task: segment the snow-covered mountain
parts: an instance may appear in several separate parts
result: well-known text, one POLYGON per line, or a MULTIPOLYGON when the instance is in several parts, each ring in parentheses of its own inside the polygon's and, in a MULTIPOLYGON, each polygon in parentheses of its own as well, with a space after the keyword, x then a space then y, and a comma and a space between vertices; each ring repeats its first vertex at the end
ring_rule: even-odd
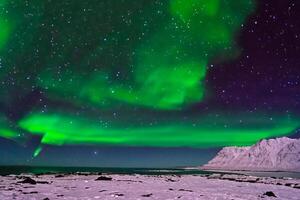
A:
POLYGON ((209 163, 201 167, 201 169, 212 170, 212 169, 219 170, 238 170, 261 171, 295 171, 300 172, 300 139, 292 139, 285 137, 274 139, 262 140, 254 145, 247 147, 226 147, 221 150, 216 157, 212 159, 209 163))

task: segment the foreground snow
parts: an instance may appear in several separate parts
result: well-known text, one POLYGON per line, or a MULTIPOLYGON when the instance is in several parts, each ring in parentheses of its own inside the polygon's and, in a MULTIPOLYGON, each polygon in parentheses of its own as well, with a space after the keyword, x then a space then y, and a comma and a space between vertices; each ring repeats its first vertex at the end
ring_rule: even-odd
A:
POLYGON ((233 200, 246 200, 265 199, 300 200, 300 180, 296 179, 284 179, 262 178, 240 175, 225 175, 215 174, 208 176, 191 175, 177 176, 156 176, 134 175, 107 175, 103 176, 87 174, 81 175, 74 174, 72 175, 65 175, 15 176, 0 176, 0 200, 7 200, 15 199, 42 200, 65 199, 67 200, 110 199, 186 199, 220 200, 224 199, 233 200), (271 197, 273 193, 277 197, 271 197))
POLYGON ((213 159, 207 164, 200 168, 202 169, 211 170, 237 170, 260 171, 287 171, 300 172, 300 139, 291 139, 286 137, 282 137, 282 138, 263 140, 252 146, 246 147, 226 147, 221 150, 214 159, 213 159))

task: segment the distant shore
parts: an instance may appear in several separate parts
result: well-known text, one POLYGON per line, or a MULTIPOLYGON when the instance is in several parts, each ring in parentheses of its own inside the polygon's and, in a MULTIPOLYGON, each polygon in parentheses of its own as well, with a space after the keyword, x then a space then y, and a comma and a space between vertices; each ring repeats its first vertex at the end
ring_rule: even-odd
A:
POLYGON ((273 177, 280 178, 284 177, 289 178, 287 177, 294 178, 300 179, 300 172, 296 172, 280 171, 253 171, 243 170, 245 171, 239 170, 221 170, 215 169, 217 170, 211 169, 202 169, 203 171, 211 173, 221 173, 238 174, 251 176, 268 177, 273 177))

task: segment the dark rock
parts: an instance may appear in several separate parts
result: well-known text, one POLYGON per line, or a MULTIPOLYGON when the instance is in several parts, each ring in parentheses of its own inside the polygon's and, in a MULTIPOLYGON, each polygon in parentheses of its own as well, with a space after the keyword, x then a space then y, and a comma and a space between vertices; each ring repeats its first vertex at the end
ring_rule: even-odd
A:
POLYGON ((36 184, 38 183, 34 180, 28 177, 25 177, 24 180, 17 182, 18 183, 32 184, 36 184))
POLYGON ((168 182, 175 182, 177 181, 170 178, 169 178, 165 180, 168 182))
POLYGON ((21 192, 24 194, 37 194, 39 192, 35 191, 31 191, 33 192, 21 192))
POLYGON ((181 189, 177 190, 179 191, 192 192, 194 191, 191 190, 181 189))
POLYGON ((27 189, 30 188, 36 188, 33 186, 26 186, 22 187, 27 189))
MULTIPOLYGON (((220 179, 226 180, 233 181, 238 181, 238 179, 229 177, 224 177, 220 179)), ((239 182, 241 182, 240 180, 239 182)))
POLYGON ((263 194, 264 195, 270 197, 277 197, 272 191, 268 191, 263 194))
POLYGON ((59 178, 66 177, 62 174, 57 174, 59 175, 55 175, 55 178, 59 178))
POLYGON ((51 200, 49 198, 45 198, 42 200, 51 200))
POLYGON ((41 184, 51 184, 49 182, 45 181, 36 181, 36 183, 41 184))
POLYGON ((96 179, 94 180, 97 181, 110 181, 113 179, 111 177, 101 176, 96 179))
MULTIPOLYGON (((246 182, 246 181, 238 179, 236 180, 234 180, 236 182, 246 182)), ((230 180, 232 181, 234 181, 232 180, 230 180)))
POLYGON ((142 195, 142 197, 150 197, 154 194, 151 193, 149 194, 142 195))
POLYGON ((300 189, 300 184, 296 184, 296 186, 295 184, 293 188, 300 189))

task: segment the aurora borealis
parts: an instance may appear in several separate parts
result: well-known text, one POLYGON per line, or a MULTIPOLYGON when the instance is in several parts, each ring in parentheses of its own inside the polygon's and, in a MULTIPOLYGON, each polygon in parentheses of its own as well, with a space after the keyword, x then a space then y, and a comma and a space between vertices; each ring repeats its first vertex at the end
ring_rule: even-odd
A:
POLYGON ((211 116, 206 117, 202 116, 200 121, 195 124, 182 123, 158 125, 153 127, 149 126, 131 127, 127 125, 111 128, 104 127, 95 121, 89 119, 76 117, 59 115, 57 113, 48 115, 38 114, 31 116, 20 122, 20 126, 34 134, 43 134, 42 144, 60 145, 67 144, 96 143, 136 146, 176 147, 180 146, 203 147, 230 145, 245 145, 253 143, 262 138, 266 138, 272 136, 281 136, 294 130, 299 124, 297 120, 286 118, 278 118, 266 123, 270 119, 265 119, 258 116, 242 116, 249 121, 247 125, 240 123, 237 118, 231 115, 231 127, 227 129, 225 127, 228 122, 224 116, 219 117, 211 116), (214 120, 215 124, 210 123, 214 120), (262 120, 264 123, 260 124, 262 120))
MULTIPOLYGON (((47 88, 55 94, 64 93, 74 96, 81 101, 88 102, 109 108, 113 102, 145 106, 156 109, 176 109, 200 101, 204 95, 203 81, 205 77, 207 65, 211 58, 224 55, 229 56, 233 54, 236 49, 233 40, 239 28, 254 6, 251 1, 243 1, 239 3, 224 3, 217 1, 187 1, 173 0, 168 3, 156 3, 154 12, 146 15, 143 24, 137 24, 138 29, 130 33, 116 32, 120 36, 115 36, 114 30, 107 34, 107 38, 102 36, 103 41, 99 40, 98 45, 93 47, 92 53, 86 53, 85 57, 69 69, 57 69, 58 66, 51 67, 50 71, 41 71, 41 80, 38 84, 43 88, 47 88), (110 67, 103 64, 99 61, 94 61, 102 58, 106 51, 114 51, 110 63, 117 62, 120 49, 115 48, 114 43, 124 46, 131 51, 123 56, 130 61, 126 63, 117 63, 110 67), (234 13, 235 6, 245 10, 244 14, 234 13), (144 28, 139 31, 139 26, 147 27, 149 33, 145 33, 144 28), (154 17, 162 21, 149 22, 154 17), (57 70, 61 70, 60 77, 57 77, 57 70), (198 10, 200 12, 195 15, 194 10, 198 10), (85 69, 92 66, 92 71, 85 69), (223 18, 226 15, 226 24, 223 18), (119 37, 124 37, 123 42, 119 37), (79 73, 83 70, 84 74, 79 73)), ((75 50, 67 48, 69 42, 59 38, 59 43, 68 54, 75 50)), ((139 13, 132 12, 132 18, 124 22, 134 24, 131 20, 138 18, 139 13)), ((66 26, 65 21, 58 21, 59 26, 66 26)), ((99 34, 95 34, 95 39, 103 34, 101 29, 99 34)), ((68 60, 65 56, 61 62, 68 60)), ((90 36, 84 39, 90 40, 90 36)), ((88 40, 85 44, 89 45, 88 40)))
MULTIPOLYGON (((21 1, 0 0, 0 137, 13 141, 22 146, 32 146, 36 150, 30 152, 33 157, 43 157, 43 147, 61 148, 90 146, 94 147, 173 148, 194 148, 198 149, 217 148, 229 145, 250 145, 264 138, 290 135, 300 127, 300 116, 298 103, 299 79, 300 72, 296 67, 284 60, 295 54, 286 55, 270 69, 266 65, 275 60, 271 57, 248 56, 260 51, 251 47, 251 40, 243 39, 254 32, 252 26, 257 25, 262 8, 267 6, 263 1, 247 0, 236 1, 232 0, 138 0, 121 0, 81 1, 77 0, 21 1), (32 138, 38 138, 38 144, 31 145, 32 138), (281 77, 283 67, 287 74, 281 77), (282 86, 288 82, 292 88, 282 86)), ((265 48, 272 39, 262 39, 267 31, 263 28, 254 38, 265 48)), ((281 46, 286 40, 277 43, 281 46)), ((282 57, 275 52, 276 58, 282 57)), ((288 44, 298 45, 294 41, 288 44)))

